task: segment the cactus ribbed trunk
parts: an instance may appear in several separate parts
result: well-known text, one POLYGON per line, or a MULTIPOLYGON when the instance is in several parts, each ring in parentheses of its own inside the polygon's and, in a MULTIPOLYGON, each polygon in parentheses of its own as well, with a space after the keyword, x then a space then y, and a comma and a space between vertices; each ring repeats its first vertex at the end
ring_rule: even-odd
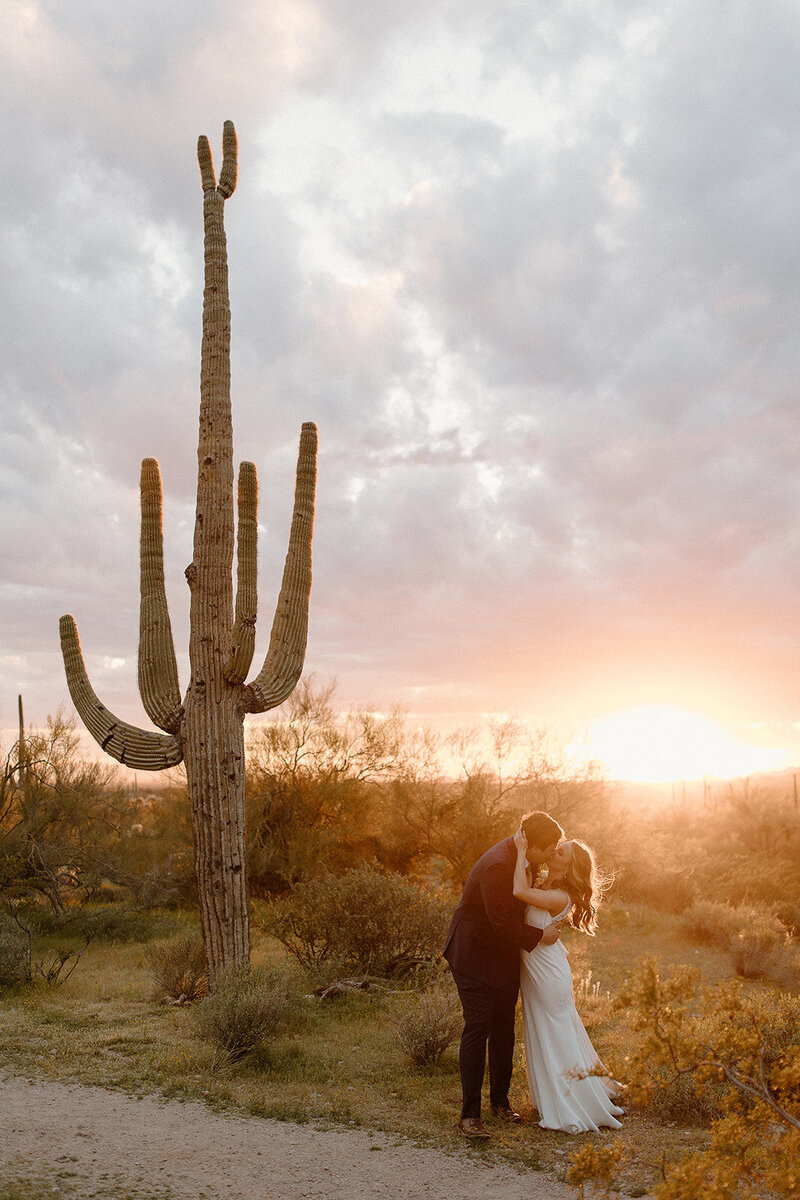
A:
POLYGON ((65 614, 59 624, 69 692, 86 726, 108 755, 137 770, 160 770, 185 762, 190 800, 201 921, 211 987, 226 969, 249 961, 249 929, 246 882, 244 716, 278 706, 289 696, 301 674, 306 648, 316 476, 317 430, 311 422, 302 425, 288 552, 264 665, 250 685, 245 683, 254 652, 257 599, 257 475, 253 463, 240 464, 238 507, 239 525, 236 605, 234 610, 232 574, 234 543, 233 457, 230 385, 230 320, 224 204, 236 188, 237 148, 234 126, 226 121, 223 134, 223 162, 218 185, 207 138, 199 138, 198 155, 204 198, 204 289, 197 500, 193 561, 185 571, 191 594, 189 654, 192 679, 182 704, 165 590, 160 469, 155 459, 144 460, 141 479, 142 526, 141 531, 139 685, 144 707, 163 735, 121 722, 96 696, 86 672, 74 618, 65 614))
POLYGON ((231 966, 240 966, 249 960, 249 927, 245 862, 245 774, 243 722, 234 689, 227 685, 219 703, 211 705, 193 703, 191 690, 187 697, 184 730, 185 761, 191 808, 200 915, 210 980, 213 985, 220 972, 231 966))
POLYGON ((233 630, 233 590, 232 577, 234 536, 233 457, 230 387, 230 316, 226 240, 223 221, 224 197, 215 189, 206 188, 204 195, 204 252, 205 264, 197 498, 193 561, 186 572, 191 592, 189 649, 191 681, 185 704, 183 729, 184 755, 191 807, 200 913, 211 981, 226 968, 249 960, 249 936, 245 868, 245 785, 243 715, 239 703, 240 687, 227 681, 225 671, 233 630))

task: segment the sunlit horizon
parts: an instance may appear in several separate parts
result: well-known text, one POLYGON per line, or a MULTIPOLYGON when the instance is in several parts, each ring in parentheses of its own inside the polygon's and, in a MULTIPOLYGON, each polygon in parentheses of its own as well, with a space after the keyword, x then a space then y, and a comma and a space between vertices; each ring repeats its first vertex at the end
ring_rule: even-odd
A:
MULTIPOLYGON (((492 762, 490 723, 505 720, 517 725, 522 739, 505 763, 505 769, 512 772, 522 766, 532 738, 539 743, 541 753, 566 775, 585 770, 589 764, 603 773, 610 782, 660 784, 695 781, 703 778, 727 780, 788 770, 797 760, 786 746, 757 745, 736 736, 720 722, 692 708, 664 704, 646 704, 610 711, 587 722, 576 736, 561 737, 554 729, 548 736, 536 735, 534 724, 506 713, 482 712, 478 724, 464 724, 457 721, 425 720, 422 714, 403 713, 411 728, 428 729, 443 739, 443 761, 455 776, 463 770, 456 751, 446 751, 447 736, 461 727, 472 731, 471 751, 488 763, 492 762)), ((78 721, 75 730, 82 755, 109 761, 78 721)), ((17 729, 11 726, 0 730, 0 738, 6 747, 16 741, 17 729)), ((29 731, 45 731, 42 725, 25 723, 29 731)), ((378 718, 389 715, 371 710, 378 718)))
POLYGON ((760 773, 784 770, 792 765, 792 755, 787 748, 758 746, 737 737, 717 721, 692 709, 669 705, 653 705, 631 707, 606 714, 592 721, 587 730, 585 748, 592 757, 603 766, 611 779, 628 782, 665 783, 704 778, 732 779, 760 773))

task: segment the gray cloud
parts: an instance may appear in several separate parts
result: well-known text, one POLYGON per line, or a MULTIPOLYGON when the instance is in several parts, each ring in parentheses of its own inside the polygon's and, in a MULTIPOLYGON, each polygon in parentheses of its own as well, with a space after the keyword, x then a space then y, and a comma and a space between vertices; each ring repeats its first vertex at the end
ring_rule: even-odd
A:
POLYGON ((185 645, 187 598, 181 572, 190 558, 201 296, 201 195, 193 154, 199 131, 218 146, 223 117, 235 117, 241 142, 241 186, 229 205, 236 455, 257 461, 262 486, 261 633, 265 642, 283 561, 299 421, 316 418, 323 434, 310 666, 339 677, 344 695, 432 711, 480 711, 494 704, 578 719, 598 710, 605 687, 632 703, 658 685, 674 700, 682 686, 724 693, 788 721, 794 716, 793 566, 798 560, 797 404, 799 295, 794 210, 800 164, 796 70, 800 19, 790 3, 749 6, 556 5, 422 3, 279 3, 110 9, 78 1, 16 7, 13 34, 1 50, 0 88, 20 112, 6 153, 12 188, 0 245, 4 346, 0 372, 3 430, 2 716, 22 688, 37 720, 64 694, 55 640, 56 616, 72 608, 105 699, 136 720, 137 477, 142 455, 160 457, 167 498, 168 580, 178 643, 185 645))

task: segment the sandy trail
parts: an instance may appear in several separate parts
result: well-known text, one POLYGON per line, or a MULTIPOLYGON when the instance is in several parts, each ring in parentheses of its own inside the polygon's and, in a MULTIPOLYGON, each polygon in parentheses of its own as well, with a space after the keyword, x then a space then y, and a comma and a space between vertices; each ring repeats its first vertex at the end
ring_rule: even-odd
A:
POLYGON ((363 1130, 324 1129, 257 1118, 214 1113, 200 1103, 134 1097, 101 1088, 16 1077, 0 1078, 0 1183, 27 1177, 64 1178, 68 1194, 89 1198, 122 1189, 125 1193, 182 1200, 399 1200, 574 1200, 574 1192, 549 1174, 533 1171, 517 1172, 505 1166, 487 1164, 466 1148, 456 1155, 418 1146, 397 1136, 363 1130))

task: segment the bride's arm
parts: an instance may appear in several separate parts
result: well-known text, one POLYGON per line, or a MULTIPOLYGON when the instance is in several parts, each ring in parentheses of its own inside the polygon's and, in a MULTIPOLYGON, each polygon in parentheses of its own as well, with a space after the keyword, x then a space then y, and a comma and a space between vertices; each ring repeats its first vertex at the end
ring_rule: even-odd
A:
POLYGON ((520 830, 513 836, 517 854, 513 880, 513 891, 514 897, 527 903, 532 903, 528 898, 532 893, 527 874, 526 841, 524 833, 520 830))
POLYGON ((549 890, 537 889, 530 886, 527 875, 526 840, 523 833, 519 830, 514 837, 514 841, 517 848, 517 860, 515 866, 513 885, 513 893, 515 898, 537 908, 548 911, 553 915, 561 911, 569 899, 567 894, 559 890, 549 890))

